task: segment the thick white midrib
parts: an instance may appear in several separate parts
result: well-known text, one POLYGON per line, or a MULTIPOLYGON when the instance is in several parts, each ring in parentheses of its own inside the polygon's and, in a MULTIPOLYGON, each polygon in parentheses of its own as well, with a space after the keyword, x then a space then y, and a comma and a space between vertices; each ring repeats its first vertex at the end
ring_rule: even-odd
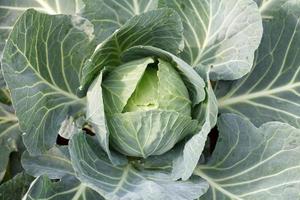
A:
MULTIPOLYGON (((0 9, 10 10, 19 11, 26 11, 29 7, 24 7, 12 6, 8 6, 0 5, 0 9)), ((36 10, 45 12, 46 10, 42 8, 38 7, 30 7, 32 8, 36 10)))
POLYGON ((262 192, 266 192, 266 191, 276 188, 280 188, 278 187, 289 185, 296 184, 300 183, 300 181, 292 181, 290 182, 284 183, 277 185, 271 187, 265 188, 258 190, 246 193, 239 195, 242 197, 250 196, 250 195, 254 194, 254 195, 262 192))
POLYGON ((31 182, 31 183, 29 187, 29 188, 26 193, 23 197, 22 200, 26 200, 30 198, 29 194, 34 186, 35 184, 38 180, 40 176, 38 176, 38 178, 37 176, 33 182, 31 182))
POLYGON ((55 0, 56 8, 58 13, 62 13, 61 8, 59 2, 59 0, 55 0))
POLYGON ((300 82, 296 82, 298 83, 291 84, 273 89, 269 90, 261 90, 263 91, 248 94, 237 96, 230 98, 231 97, 227 98, 225 97, 218 100, 218 104, 219 108, 223 108, 231 105, 244 102, 250 99, 253 99, 262 97, 278 93, 291 90, 297 87, 300 87, 300 82))
POLYGON ((78 13, 80 12, 79 4, 79 0, 75 0, 75 12, 78 13))
POLYGON ((149 0, 149 1, 145 9, 144 8, 144 12, 145 12, 149 11, 150 7, 153 2, 153 0, 149 0))
POLYGON ((137 1, 138 0, 133 0, 134 13, 137 15, 141 14, 140 13, 139 5, 137 1))
POLYGON ((295 166, 293 167, 287 168, 276 173, 270 175, 262 176, 261 176, 257 178, 245 181, 238 182, 234 183, 223 184, 224 187, 230 187, 243 185, 250 184, 254 184, 252 183, 260 181, 262 180, 269 179, 274 177, 279 176, 287 172, 288 171, 298 169, 300 169, 300 166, 295 166))
POLYGON ((116 194, 122 187, 123 185, 126 181, 126 179, 129 173, 130 169, 130 165, 129 164, 126 168, 125 167, 121 178, 115 189, 111 192, 112 195, 116 194))
POLYGON ((13 28, 13 26, 0 26, 0 30, 12 30, 13 28))
POLYGON ((264 2, 266 1, 263 1, 262 5, 263 6, 259 7, 259 10, 262 14, 265 10, 265 8, 266 10, 269 6, 273 1, 274 0, 270 0, 265 3, 264 2))
POLYGON ((46 1, 40 0, 34 0, 39 4, 46 10, 48 14, 58 14, 57 11, 54 10, 46 1))
POLYGON ((80 198, 83 192, 84 193, 86 189, 86 186, 82 184, 78 187, 77 191, 73 197, 72 200, 76 200, 80 199, 80 198))
POLYGON ((209 183, 212 188, 214 188, 227 196, 235 200, 244 200, 240 198, 234 194, 224 189, 212 179, 199 169, 196 169, 195 174, 203 178, 204 179, 209 183))
POLYGON ((17 123, 11 126, 5 130, 1 132, 0 137, 0 138, 3 137, 9 133, 10 133, 10 131, 16 128, 18 128, 19 124, 17 123))
POLYGON ((12 114, 4 110, 1 110, 0 108, 1 112, 4 112, 5 116, 0 116, 0 124, 4 123, 5 122, 18 122, 18 118, 14 115, 16 114, 12 114))

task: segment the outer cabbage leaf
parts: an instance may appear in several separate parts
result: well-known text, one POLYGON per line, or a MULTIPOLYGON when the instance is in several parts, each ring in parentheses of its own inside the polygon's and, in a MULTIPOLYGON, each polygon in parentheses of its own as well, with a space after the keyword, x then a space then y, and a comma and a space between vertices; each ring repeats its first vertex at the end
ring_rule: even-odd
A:
POLYGON ((194 177, 188 181, 173 181, 169 173, 163 170, 149 171, 140 169, 138 170, 131 163, 124 166, 117 167, 112 165, 106 154, 96 142, 82 134, 77 134, 73 136, 70 145, 70 149, 72 162, 78 177, 84 184, 92 188, 107 199, 118 199, 123 200, 127 199, 138 200, 162 199, 169 200, 193 200, 197 198, 207 191, 209 185, 201 179, 194 177))
POLYGON ((0 56, 5 44, 6 39, 7 39, 9 34, 12 29, 15 22, 20 15, 25 11, 30 8, 34 8, 34 9, 44 13, 53 14, 73 14, 78 13, 83 6, 81 0, 55 0, 57 1, 51 0, 0 0, 0 56))
MULTIPOLYGON (((78 13, 83 6, 81 0, 23 0, 0 0, 0 58, 1 60, 2 51, 3 49, 9 34, 12 29, 15 22, 20 15, 29 8, 33 8, 41 12, 51 14, 71 14, 78 13)), ((5 82, 1 72, 0 77, 0 87, 3 87, 5 84, 5 82)))
POLYGON ((220 112, 232 112, 240 114, 250 119, 257 126, 269 121, 280 121, 288 123, 296 127, 300 127, 300 54, 299 50, 300 40, 300 2, 289 1, 279 10, 272 12, 271 19, 264 19, 264 34, 262 43, 256 54, 256 58, 254 64, 254 68, 251 73, 240 80, 233 82, 219 82, 216 88, 216 93, 218 97, 220 112))
POLYGON ((9 157, 12 152, 18 151, 23 149, 23 145, 21 139, 21 133, 19 129, 18 121, 14 113, 14 110, 10 104, 9 100, 10 96, 9 95, 5 89, 1 89, 0 92, 0 182, 1 182, 6 172, 7 166, 9 161, 9 157))
POLYGON ((31 156, 28 152, 24 152, 22 156, 22 166, 26 172, 27 173, 35 177, 41 176, 42 175, 46 175, 50 178, 55 179, 59 179, 66 175, 74 175, 74 171, 71 162, 68 148, 63 146, 62 147, 58 146, 55 146, 48 151, 40 155, 35 156, 31 156))
POLYGON ((157 9, 158 0, 84 0, 85 6, 82 11, 81 15, 86 18, 94 24, 95 30, 96 38, 98 42, 101 42, 111 35, 114 31, 118 29, 128 21, 131 18, 136 15, 152 10, 157 9))
POLYGON ((63 199, 70 200, 68 199, 76 200, 80 200, 84 199, 91 200, 104 200, 104 198, 96 192, 86 186, 79 181, 73 176, 67 176, 61 179, 60 181, 56 182, 51 181, 48 177, 44 176, 40 176, 33 181, 27 193, 23 198, 23 200, 41 200, 39 199, 48 200, 54 200, 63 199))
POLYGON ((285 4, 292 2, 297 2, 294 0, 255 0, 258 6, 263 18, 270 18, 272 15, 272 13, 278 11, 285 4))
POLYGON ((184 32, 185 50, 180 54, 181 58, 194 67, 207 69, 212 68, 210 74, 210 78, 214 80, 232 80, 240 78, 249 72, 252 66, 254 56, 254 52, 257 48, 261 40, 262 32, 261 17, 257 6, 253 0, 168 0, 160 0, 160 7, 167 7, 175 9, 180 15, 182 19, 184 28, 184 32))
POLYGON ((18 174, 12 179, 0 185, 0 199, 5 200, 17 200, 21 199, 28 189, 30 185, 30 184, 34 178, 24 173, 19 173, 21 174, 18 174))
POLYGON ((299 199, 300 181, 300 163, 299 159, 294 159, 300 157, 300 130, 289 125, 279 122, 271 122, 264 124, 258 128, 253 125, 250 121, 234 114, 223 114, 218 121, 218 127, 220 133, 216 148, 207 164, 201 165, 196 169, 195 173, 208 181, 210 185, 209 192, 199 199, 216 200, 225 200, 229 199, 244 200, 263 199, 268 200, 299 199))
POLYGON ((148 45, 157 47, 176 53, 182 50, 183 44, 182 36, 183 28, 179 15, 171 9, 158 9, 160 10, 151 11, 132 18, 117 31, 104 41, 96 50, 92 56, 85 65, 82 72, 81 89, 85 92, 90 83, 93 81, 104 67, 115 67, 122 64, 120 56, 126 49, 139 45, 148 45))
POLYGON ((11 92, 13 104, 14 105, 21 129, 25 133, 23 137, 25 145, 31 154, 38 154, 48 150, 55 144, 58 131, 62 122, 67 116, 79 111, 83 105, 83 101, 76 96, 76 91, 79 86, 80 71, 84 61, 89 54, 91 45, 90 41, 91 37, 89 23, 85 20, 79 20, 70 16, 60 15, 51 16, 46 14, 42 14, 32 10, 28 10, 19 18, 12 31, 5 48, 3 60, 3 71, 4 77, 11 92))

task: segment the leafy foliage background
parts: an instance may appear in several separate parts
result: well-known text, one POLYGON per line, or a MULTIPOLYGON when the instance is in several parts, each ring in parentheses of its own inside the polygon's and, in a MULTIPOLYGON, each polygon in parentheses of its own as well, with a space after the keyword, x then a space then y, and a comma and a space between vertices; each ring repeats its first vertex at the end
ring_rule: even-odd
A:
MULTIPOLYGON (((300 165, 298 159, 300 151, 300 73, 299 36, 300 3, 296 0, 232 0, 159 0, 112 0, 62 0, 0 0, 0 55, 6 45, 1 65, 6 81, 0 76, 0 198, 5 199, 158 199, 261 199, 299 199, 300 165), (125 61, 145 57, 145 55, 159 57, 185 67, 192 67, 206 82, 200 82, 187 71, 183 71, 194 86, 194 100, 204 101, 198 114, 203 121, 202 130, 184 145, 180 144, 163 156, 145 160, 141 168, 128 164, 121 168, 110 163, 126 163, 126 159, 110 151, 107 141, 108 135, 96 135, 101 142, 101 147, 93 138, 76 132, 77 128, 84 126, 88 130, 84 116, 87 101, 91 114, 93 110, 99 111, 97 116, 87 117, 96 122, 100 133, 105 132, 103 120, 103 105, 90 101, 89 95, 95 98, 101 91, 89 91, 86 99, 82 97, 99 72, 109 65, 118 65, 125 61), (216 147, 212 154, 199 160, 202 150, 209 147, 209 141, 205 143, 210 130, 215 126, 216 120, 219 134, 216 147), (61 137, 67 138, 68 146, 57 145, 61 137), (161 31, 157 36, 153 30, 161 31), (130 37, 139 39, 128 41, 130 37), (38 45, 37 40, 44 40, 38 45), (176 25, 182 22, 182 27, 176 25)), ((101 80, 93 83, 101 85, 101 80)))

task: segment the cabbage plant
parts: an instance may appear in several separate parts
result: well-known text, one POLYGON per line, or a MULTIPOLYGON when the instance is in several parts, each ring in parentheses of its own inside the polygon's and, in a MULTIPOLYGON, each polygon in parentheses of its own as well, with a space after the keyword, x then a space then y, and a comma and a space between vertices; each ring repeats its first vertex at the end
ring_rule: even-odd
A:
POLYGON ((300 25, 300 3, 293 0, 130 0, 72 0, 10 1, 0 0, 0 51, 1 55, 0 108, 0 199, 38 199, 139 200, 220 200, 224 199, 247 200, 269 199, 292 200, 299 199, 300 181, 300 129, 299 65, 300 25))

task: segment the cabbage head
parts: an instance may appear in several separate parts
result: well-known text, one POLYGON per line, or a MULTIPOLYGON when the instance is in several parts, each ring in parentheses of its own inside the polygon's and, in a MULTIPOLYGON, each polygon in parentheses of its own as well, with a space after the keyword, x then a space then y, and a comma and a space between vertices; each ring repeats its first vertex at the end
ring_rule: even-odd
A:
POLYGON ((192 101, 190 97, 188 89, 175 65, 161 59, 155 59, 148 57, 123 64, 110 71, 105 75, 101 86, 103 91, 104 108, 109 130, 111 135, 110 142, 113 148, 128 156, 148 158, 147 157, 153 155, 160 155, 168 151, 178 142, 184 138, 195 133, 196 129, 200 125, 198 121, 192 118, 191 112, 192 108, 192 101))

